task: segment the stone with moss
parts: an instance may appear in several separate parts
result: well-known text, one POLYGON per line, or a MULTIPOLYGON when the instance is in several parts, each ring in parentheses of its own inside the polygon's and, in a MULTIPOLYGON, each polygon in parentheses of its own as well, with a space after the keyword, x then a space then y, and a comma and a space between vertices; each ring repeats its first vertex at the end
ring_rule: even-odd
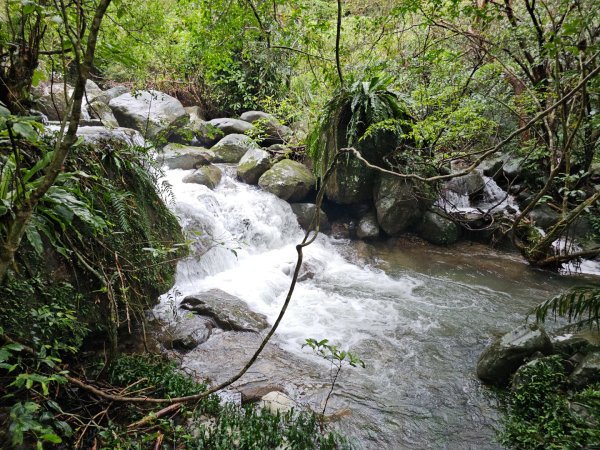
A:
POLYGON ((435 245, 449 245, 454 243, 458 240, 460 233, 460 227, 449 217, 441 210, 435 209, 424 213, 421 223, 418 229, 418 233, 422 238, 435 245))
POLYGON ((221 180, 222 176, 221 170, 217 167, 211 164, 200 167, 190 174, 186 175, 183 179, 183 183, 192 183, 204 185, 210 189, 214 189, 218 185, 221 180))
POLYGON ((275 195, 284 200, 291 202, 300 202, 315 188, 316 180, 314 176, 306 166, 296 161, 286 159, 277 163, 260 177, 258 184, 262 189, 275 195))
POLYGON ((258 146, 252 139, 245 135, 241 134, 229 134, 222 139, 210 149, 216 154, 215 162, 232 163, 238 163, 248 150, 254 148, 258 148, 258 146))
POLYGON ((270 168, 271 164, 270 154, 264 150, 256 148, 250 148, 244 155, 239 162, 237 168, 237 177, 247 184, 257 184, 260 177, 270 168))

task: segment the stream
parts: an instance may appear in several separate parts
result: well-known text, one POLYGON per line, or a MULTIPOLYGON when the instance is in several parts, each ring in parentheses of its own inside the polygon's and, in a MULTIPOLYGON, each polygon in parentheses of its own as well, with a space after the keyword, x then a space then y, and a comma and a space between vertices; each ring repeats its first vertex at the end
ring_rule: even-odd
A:
MULTIPOLYGON (((297 284, 292 302, 274 338, 257 363, 239 384, 275 383, 302 404, 320 411, 329 388, 329 366, 302 346, 306 338, 328 339, 364 359, 366 369, 344 367, 326 411, 343 417, 333 426, 352 440, 357 448, 374 449, 500 449, 495 436, 500 421, 496 396, 476 379, 475 367, 478 356, 492 338, 521 324, 528 311, 536 304, 577 283, 577 279, 531 269, 518 255, 494 250, 486 246, 464 242, 448 248, 431 246, 415 239, 403 238, 370 244, 320 235, 305 251, 302 281, 297 284)), ((192 254, 178 264, 176 284, 158 307, 163 313, 186 295, 217 288, 244 299, 252 310, 266 315, 272 325, 287 293, 296 259, 295 246, 304 236, 289 205, 275 196, 235 180, 235 167, 222 166, 224 177, 214 192, 202 185, 181 183, 186 171, 170 170, 165 173, 174 197, 171 206, 191 240, 192 254)), ((182 357, 183 366, 219 382, 243 365, 259 343, 259 337, 250 333, 215 333, 207 342, 182 357)))

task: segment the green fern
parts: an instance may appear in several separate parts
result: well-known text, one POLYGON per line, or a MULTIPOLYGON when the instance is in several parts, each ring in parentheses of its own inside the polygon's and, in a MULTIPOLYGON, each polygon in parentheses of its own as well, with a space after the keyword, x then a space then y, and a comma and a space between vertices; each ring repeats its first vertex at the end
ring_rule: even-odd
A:
POLYGON ((129 212, 131 209, 127 203, 127 199, 131 197, 131 193, 122 191, 110 190, 108 194, 110 201, 116 215, 117 222, 120 230, 127 233, 131 232, 131 226, 129 220, 129 212))
POLYGON ((533 312, 535 314, 537 322, 544 322, 547 318, 549 313, 553 314, 555 321, 558 316, 565 317, 576 326, 580 328, 587 327, 594 328, 594 326, 600 330, 600 286, 588 285, 584 286, 575 287, 568 291, 544 302, 535 308, 533 312))

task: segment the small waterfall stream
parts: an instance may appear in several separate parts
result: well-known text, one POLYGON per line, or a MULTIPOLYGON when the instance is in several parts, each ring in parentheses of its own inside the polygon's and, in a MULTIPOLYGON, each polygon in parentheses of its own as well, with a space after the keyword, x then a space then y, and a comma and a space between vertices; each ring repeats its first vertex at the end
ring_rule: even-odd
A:
MULTIPOLYGON (((327 367, 300 347, 306 338, 328 339, 350 349, 364 360, 368 368, 344 370, 327 411, 344 410, 349 412, 335 427, 350 436, 359 448, 376 449, 429 448, 500 449, 494 438, 498 417, 496 399, 474 376, 477 357, 492 337, 521 323, 530 307, 568 285, 568 280, 529 269, 518 257, 467 243, 449 249, 401 241, 371 244, 335 239, 322 235, 305 252, 304 270, 308 275, 297 285, 291 305, 275 337, 274 344, 292 357, 282 357, 268 352, 259 362, 273 366, 264 370, 271 376, 293 381, 308 403, 320 404, 327 367)), ((271 324, 275 320, 288 289, 296 256, 295 246, 304 236, 288 204, 272 195, 234 180, 234 168, 223 166, 224 178, 214 192, 201 185, 181 183, 185 170, 166 171, 176 201, 171 205, 192 242, 192 255, 179 263, 175 288, 163 297, 162 308, 167 309, 167 299, 217 288, 242 298, 254 311, 265 314, 271 324)), ((191 368, 206 367, 207 353, 191 351, 183 360, 191 368)), ((228 369, 234 350, 222 349, 215 374, 228 369)))

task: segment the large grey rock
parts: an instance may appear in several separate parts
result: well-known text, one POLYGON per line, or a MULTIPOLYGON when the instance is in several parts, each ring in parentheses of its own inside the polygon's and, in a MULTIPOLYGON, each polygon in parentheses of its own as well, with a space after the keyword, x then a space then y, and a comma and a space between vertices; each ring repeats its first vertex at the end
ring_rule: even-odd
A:
MULTIPOLYGON (((304 230, 308 230, 313 220, 316 210, 316 205, 312 203, 292 203, 291 206, 292 210, 296 216, 299 224, 304 230)), ((328 218, 325 212, 321 208, 319 215, 319 231, 324 232, 329 231, 331 228, 328 218)))
POLYGON ((257 144, 247 136, 240 134, 228 134, 210 149, 214 151, 216 157, 215 162, 234 163, 238 163, 247 151, 252 148, 258 148, 257 144))
POLYGON ((513 181, 517 179, 522 175, 524 159, 519 157, 507 158, 504 164, 502 171, 505 178, 510 181, 513 181))
POLYGON ((259 179, 271 166, 270 154, 264 150, 256 148, 250 148, 240 160, 237 167, 237 177, 247 184, 257 184, 259 179))
POLYGON ((534 221, 535 225, 540 227, 546 229, 557 222, 560 217, 559 213, 548 206, 548 205, 543 204, 535 207, 528 215, 529 218, 534 221))
POLYGON ((435 196, 429 186, 416 181, 403 179, 390 175, 385 174, 381 176, 375 188, 374 197, 378 223, 383 230, 388 234, 392 236, 397 235, 403 232, 420 221, 424 212, 433 204, 435 196))
POLYGON ((459 195, 463 195, 467 196, 471 199, 474 199, 482 195, 485 187, 485 183, 482 176, 479 172, 471 172, 469 174, 454 178, 446 182, 444 188, 454 192, 459 195))
POLYGON ((496 156, 494 157, 490 157, 485 160, 478 166, 478 170, 480 170, 484 175, 492 178, 498 180, 502 175, 502 168, 504 164, 504 159, 500 156, 496 156))
POLYGON ((215 155, 213 151, 200 147, 180 145, 180 144, 170 143, 162 149, 157 158, 157 161, 162 165, 166 165, 170 169, 178 169, 189 170, 198 168, 212 162, 215 158, 215 155))
POLYGON ((138 130, 147 137, 152 138, 179 122, 187 119, 187 114, 179 100, 164 93, 153 90, 140 91, 133 94, 127 93, 110 100, 109 105, 112 109, 115 116, 120 125, 138 130))
POLYGON ((356 232, 357 237, 364 240, 377 239, 380 234, 380 230, 379 226, 375 212, 370 212, 360 219, 356 232))
POLYGON ((298 202, 304 199, 314 187, 316 183, 315 177, 307 167, 296 161, 287 159, 279 162, 261 176, 258 183, 261 188, 279 197, 290 202, 298 202))
POLYGON ((432 210, 424 213, 423 218, 418 230, 418 234, 423 238, 431 243, 438 245, 447 245, 455 243, 458 239, 460 231, 460 227, 440 210, 432 210))
POLYGON ((250 123, 243 120, 230 118, 216 118, 218 119, 213 119, 208 122, 211 125, 221 130, 225 135, 236 134, 244 134, 245 132, 253 129, 253 125, 250 123))
POLYGON ((94 100, 102 102, 108 105, 108 104, 112 99, 127 93, 129 92, 129 89, 124 86, 116 86, 102 92, 94 100))
POLYGON ((288 127, 282 124, 272 115, 261 111, 246 111, 239 118, 255 125, 258 123, 262 126, 267 135, 267 136, 263 141, 263 145, 267 146, 269 145, 280 144, 288 141, 292 134, 292 130, 288 127))
POLYGON ((483 351, 479 359, 477 366, 477 375, 482 381, 496 385, 504 385, 508 382, 510 377, 525 361, 529 357, 538 352, 547 355, 552 352, 552 345, 550 339, 543 328, 535 324, 527 324, 519 327, 498 339, 483 351))
POLYGON ((186 112, 189 116, 190 117, 190 121, 199 120, 204 121, 204 116, 202 112, 202 109, 198 106, 191 106, 189 107, 184 107, 184 108, 186 112))
POLYGON ((219 327, 226 330, 258 332, 268 327, 268 323, 265 316, 254 312, 250 310, 244 301, 238 298, 218 289, 213 289, 208 291, 185 297, 180 306, 186 310, 192 311, 200 315, 209 317, 213 319, 219 327))
POLYGON ((207 122, 197 118, 190 118, 190 120, 185 122, 183 121, 175 126, 170 128, 166 138, 170 142, 196 146, 211 147, 221 139, 225 134, 219 129, 211 125, 207 122))
POLYGON ((95 99, 87 106, 87 110, 89 115, 92 119, 99 119, 103 126, 110 128, 115 128, 119 127, 118 121, 116 119, 113 113, 111 108, 105 103, 95 99))
MULTIPOLYGON (((73 86, 59 82, 44 82, 34 89, 34 94, 39 97, 37 101, 38 107, 42 113, 44 113, 50 121, 60 121, 64 119, 68 113, 68 104, 74 90, 73 86)), ((82 100, 81 115, 81 120, 89 120, 88 105, 91 102, 102 92, 96 84, 90 80, 86 81, 86 91, 82 100)))
POLYGON ((185 176, 182 181, 185 183, 190 183, 201 184, 206 186, 211 189, 214 189, 220 182, 222 177, 222 173, 220 169, 214 165, 210 164, 211 165, 205 165, 200 167, 190 174, 185 176))
POLYGON ((600 349, 587 354, 574 370, 569 377, 570 383, 578 387, 584 387, 592 383, 600 381, 600 349))
POLYGON ((145 145, 144 139, 138 131, 127 128, 120 128, 110 129, 100 126, 80 126, 76 134, 84 139, 84 143, 88 144, 97 149, 111 149, 115 150, 130 147, 145 145))
POLYGON ((188 313, 173 323, 168 325, 162 332, 159 338, 160 342, 168 349, 173 349, 183 351, 188 351, 207 341, 211 334, 213 326, 210 320, 188 313))

